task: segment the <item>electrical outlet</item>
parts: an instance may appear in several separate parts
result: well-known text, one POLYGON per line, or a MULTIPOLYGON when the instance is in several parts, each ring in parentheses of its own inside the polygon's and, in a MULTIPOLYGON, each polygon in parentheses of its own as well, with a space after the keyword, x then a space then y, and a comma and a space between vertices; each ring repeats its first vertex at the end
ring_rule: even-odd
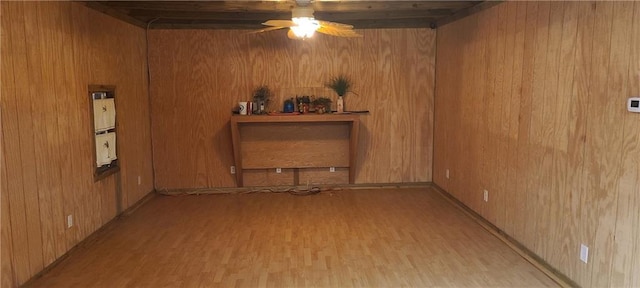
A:
POLYGON ((73 216, 71 215, 67 215, 67 228, 71 228, 73 225, 73 216))
POLYGON ((234 166, 230 166, 230 172, 231 174, 235 174, 236 172, 236 167, 234 166))
POLYGON ((484 202, 488 202, 489 194, 488 190, 484 190, 483 193, 483 198, 484 202))
POLYGON ((276 168, 276 173, 281 173, 282 171, 282 169, 280 168, 276 168))
POLYGON ((448 169, 446 169, 445 174, 446 179, 449 179, 450 177, 450 170, 448 169))
POLYGON ((330 167, 329 170, 331 172, 335 172, 335 167, 330 167))
POLYGON ((589 247, 583 244, 581 244, 580 249, 580 260, 585 263, 588 263, 588 259, 589 247))
POLYGON ((141 177, 142 176, 138 175, 137 180, 137 184, 140 185, 141 185, 141 177))

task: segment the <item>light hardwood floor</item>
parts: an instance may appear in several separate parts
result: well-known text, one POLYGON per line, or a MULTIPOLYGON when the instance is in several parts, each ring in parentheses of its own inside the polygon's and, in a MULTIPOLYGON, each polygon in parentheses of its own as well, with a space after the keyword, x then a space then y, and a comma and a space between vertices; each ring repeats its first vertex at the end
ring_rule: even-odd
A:
POLYGON ((432 187, 422 188, 326 191, 309 197, 270 193, 185 196, 156 196, 130 215, 114 221, 41 277, 28 283, 29 287, 431 287, 558 287, 554 282, 453 205, 432 187))

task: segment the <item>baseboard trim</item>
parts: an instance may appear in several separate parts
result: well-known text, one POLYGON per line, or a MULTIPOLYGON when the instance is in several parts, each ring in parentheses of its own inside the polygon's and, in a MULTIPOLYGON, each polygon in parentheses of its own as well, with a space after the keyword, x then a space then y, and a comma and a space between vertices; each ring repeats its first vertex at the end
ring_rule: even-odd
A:
POLYGON ((491 223, 479 214, 470 208, 451 194, 433 182, 431 185, 433 187, 444 197, 479 224, 482 227, 504 243, 526 260, 562 287, 579 287, 579 285, 553 267, 543 259, 534 253, 519 242, 491 223))

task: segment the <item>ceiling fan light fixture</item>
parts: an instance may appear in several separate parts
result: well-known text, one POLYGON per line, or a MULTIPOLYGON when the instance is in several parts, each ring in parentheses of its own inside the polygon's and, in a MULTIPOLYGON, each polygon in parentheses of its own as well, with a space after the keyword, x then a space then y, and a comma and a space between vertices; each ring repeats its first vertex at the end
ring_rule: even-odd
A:
POLYGON ((315 32, 320 26, 319 22, 312 17, 293 17, 292 20, 296 25, 289 28, 293 31, 297 38, 309 38, 313 36, 315 32))
MULTIPOLYGON (((316 20, 313 15, 315 11, 309 6, 300 6, 292 9, 292 16, 291 20, 277 19, 268 20, 262 24, 270 27, 259 30, 253 33, 258 33, 286 28, 290 28, 286 36, 291 39, 304 39, 311 38, 315 32, 333 36, 350 38, 363 37, 354 31, 352 25, 328 21, 316 20)), ((308 5, 311 0, 297 0, 298 5, 308 5)))

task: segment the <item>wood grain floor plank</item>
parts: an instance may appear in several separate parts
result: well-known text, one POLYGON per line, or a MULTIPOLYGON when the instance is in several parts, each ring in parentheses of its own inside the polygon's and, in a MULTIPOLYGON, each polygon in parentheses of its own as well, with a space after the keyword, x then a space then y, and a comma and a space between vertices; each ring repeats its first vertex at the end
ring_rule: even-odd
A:
POLYGON ((307 197, 268 193, 156 197, 129 216, 115 222, 43 276, 30 283, 25 287, 112 286, 140 286, 277 287, 284 286, 307 287, 389 287, 408 286, 413 287, 436 286, 452 287, 467 286, 535 286, 558 287, 555 283, 454 206, 432 187, 404 189, 348 190, 322 193, 307 197))

